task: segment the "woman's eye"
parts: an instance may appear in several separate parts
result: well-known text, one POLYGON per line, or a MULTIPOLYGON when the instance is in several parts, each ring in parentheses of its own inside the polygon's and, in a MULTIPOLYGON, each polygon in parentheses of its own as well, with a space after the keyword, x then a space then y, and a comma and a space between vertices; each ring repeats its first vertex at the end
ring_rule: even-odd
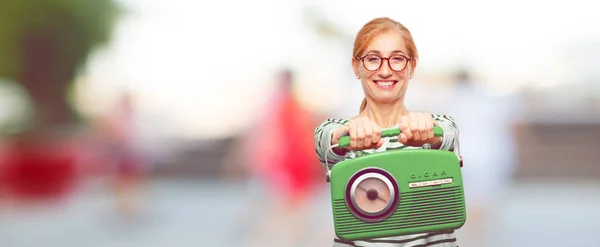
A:
POLYGON ((396 56, 394 57, 393 57, 389 60, 392 60, 394 62, 404 62, 406 59, 404 57, 400 56, 396 56))
POLYGON ((379 62, 380 60, 380 58, 376 57, 368 57, 367 60, 369 62, 376 63, 374 62, 379 62))

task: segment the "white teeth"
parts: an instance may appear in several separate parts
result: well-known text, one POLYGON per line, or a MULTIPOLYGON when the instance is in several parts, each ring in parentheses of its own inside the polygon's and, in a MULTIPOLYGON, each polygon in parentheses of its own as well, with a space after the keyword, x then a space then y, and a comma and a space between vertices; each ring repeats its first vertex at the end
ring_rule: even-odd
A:
POLYGON ((389 81, 381 81, 377 82, 378 85, 383 86, 389 86, 393 85, 393 82, 389 81))

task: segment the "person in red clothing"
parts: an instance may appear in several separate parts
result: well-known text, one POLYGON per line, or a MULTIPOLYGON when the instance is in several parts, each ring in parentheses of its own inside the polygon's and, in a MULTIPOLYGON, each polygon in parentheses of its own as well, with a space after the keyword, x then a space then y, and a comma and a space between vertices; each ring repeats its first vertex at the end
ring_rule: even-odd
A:
MULTIPOLYGON (((314 149, 313 132, 317 122, 311 111, 303 106, 294 94, 294 78, 292 72, 288 70, 284 70, 278 74, 277 91, 274 98, 266 104, 264 116, 260 118, 256 125, 240 138, 241 142, 234 144, 230 151, 230 155, 238 156, 248 170, 254 184, 258 183, 265 196, 250 195, 251 200, 250 207, 256 207, 261 204, 267 206, 260 206, 248 214, 253 215, 261 215, 261 222, 251 235, 256 243, 264 245, 276 238, 285 236, 285 246, 293 246, 300 241, 301 235, 306 229, 309 203, 314 196, 320 193, 316 186, 324 183, 323 169, 319 169, 314 149), (282 234, 274 233, 282 230, 287 232, 282 234)), ((226 164, 225 169, 231 169, 231 159, 226 164)))
MULTIPOLYGON (((313 135, 315 123, 312 112, 304 108, 293 94, 293 77, 290 71, 282 71, 280 86, 281 92, 280 98, 270 105, 273 107, 270 118, 273 118, 263 126, 263 133, 268 132, 272 132, 272 140, 264 140, 263 145, 256 146, 257 150, 256 155, 263 156, 265 163, 270 167, 269 171, 276 171, 276 173, 267 178, 270 187, 276 188, 281 195, 286 198, 288 204, 292 205, 302 202, 306 197, 311 195, 316 184, 318 175, 322 175, 315 165, 314 144, 311 136, 313 135), (263 152, 260 150, 269 145, 275 145, 273 149, 274 153, 263 152)), ((260 136, 269 136, 265 134, 260 136)))

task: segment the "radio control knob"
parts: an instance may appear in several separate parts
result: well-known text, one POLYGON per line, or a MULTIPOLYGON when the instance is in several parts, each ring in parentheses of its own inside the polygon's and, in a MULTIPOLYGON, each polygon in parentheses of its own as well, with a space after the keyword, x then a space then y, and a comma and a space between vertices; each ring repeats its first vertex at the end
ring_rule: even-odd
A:
POLYGON ((378 197, 379 196, 377 190, 373 189, 369 189, 371 190, 367 191, 367 198, 372 201, 376 200, 378 197))

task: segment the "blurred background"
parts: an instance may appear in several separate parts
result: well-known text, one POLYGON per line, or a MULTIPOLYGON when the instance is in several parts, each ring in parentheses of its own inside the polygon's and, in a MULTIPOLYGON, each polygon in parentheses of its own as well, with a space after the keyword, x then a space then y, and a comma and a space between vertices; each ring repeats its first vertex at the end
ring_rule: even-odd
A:
POLYGON ((0 247, 69 246, 331 246, 334 233, 328 187, 314 152, 312 131, 324 119, 356 116, 363 94, 350 65, 354 34, 369 20, 386 15, 404 24, 412 33, 421 57, 407 95, 408 109, 452 115, 460 128, 468 213, 467 225, 457 231, 460 246, 596 246, 600 213, 600 61, 600 19, 588 1, 472 1, 363 1, 265 0, 249 1, 39 0, 0 0, 0 247))

